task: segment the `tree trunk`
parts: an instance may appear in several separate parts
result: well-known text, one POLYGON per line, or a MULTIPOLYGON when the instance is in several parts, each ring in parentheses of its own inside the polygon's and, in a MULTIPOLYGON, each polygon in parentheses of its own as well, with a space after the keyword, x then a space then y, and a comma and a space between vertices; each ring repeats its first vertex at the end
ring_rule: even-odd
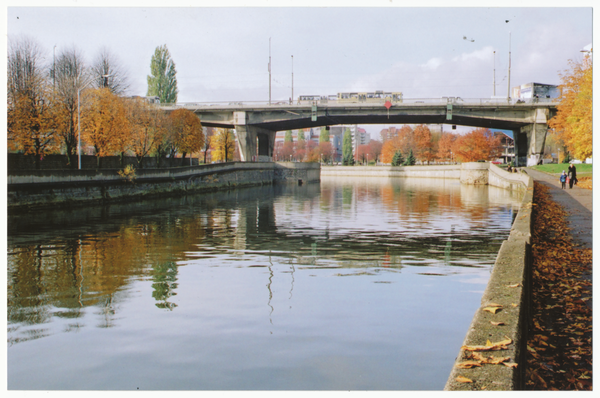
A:
POLYGON ((182 157, 181 166, 185 166, 185 158, 187 153, 185 151, 182 153, 182 157))

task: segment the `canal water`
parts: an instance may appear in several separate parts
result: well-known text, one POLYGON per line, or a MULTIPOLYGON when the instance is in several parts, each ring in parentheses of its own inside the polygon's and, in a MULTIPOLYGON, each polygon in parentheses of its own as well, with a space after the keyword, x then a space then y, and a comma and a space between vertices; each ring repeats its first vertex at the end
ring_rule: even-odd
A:
POLYGON ((298 186, 268 186, 116 205, 8 216, 7 333, 7 377, 9 389, 82 390, 442 390, 485 287, 501 243, 507 236, 521 200, 508 191, 487 187, 464 186, 455 180, 324 177, 321 183, 298 186))

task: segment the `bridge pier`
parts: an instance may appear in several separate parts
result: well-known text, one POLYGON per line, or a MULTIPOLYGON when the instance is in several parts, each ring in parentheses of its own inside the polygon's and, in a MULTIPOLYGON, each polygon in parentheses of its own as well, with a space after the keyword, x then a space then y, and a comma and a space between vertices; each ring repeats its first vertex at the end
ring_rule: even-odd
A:
POLYGON ((246 125, 236 125, 235 127, 238 141, 240 156, 242 161, 252 161, 256 159, 260 161, 270 161, 273 156, 275 141, 276 131, 266 129, 254 126, 246 125))
POLYGON ((545 142, 548 128, 549 113, 547 109, 541 109, 539 108, 535 110, 534 120, 533 123, 521 127, 520 131, 521 137, 526 137, 527 145, 517 153, 517 144, 515 139, 515 157, 526 157, 526 159, 517 161, 519 166, 524 166, 526 162, 526 166, 532 166, 537 165, 544 155, 545 142), (527 148, 525 153, 524 148, 527 148))

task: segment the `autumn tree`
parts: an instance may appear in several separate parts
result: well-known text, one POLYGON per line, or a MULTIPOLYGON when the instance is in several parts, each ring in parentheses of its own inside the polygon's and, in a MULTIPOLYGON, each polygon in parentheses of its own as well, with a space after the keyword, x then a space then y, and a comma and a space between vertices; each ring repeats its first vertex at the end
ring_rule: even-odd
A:
POLYGON ((126 72, 122 66, 118 62, 115 56, 106 48, 102 48, 98 54, 91 68, 91 76, 94 81, 95 88, 109 88, 113 94, 122 96, 126 93, 129 87, 129 80, 126 72))
POLYGON ((396 136, 395 138, 389 139, 383 143, 381 151, 381 159, 383 163, 391 163, 394 156, 396 152, 401 151, 401 142, 400 138, 396 136))
POLYGON ((342 165, 354 165, 354 160, 352 140, 352 134, 350 129, 346 129, 343 135, 342 150, 342 165))
POLYGON ((362 163, 363 165, 368 160, 369 156, 370 148, 368 144, 362 144, 364 145, 360 145, 357 147, 356 156, 356 160, 362 163))
POLYGON ((561 74, 561 93, 560 102, 557 107, 557 114, 549 121, 549 125, 561 139, 575 158, 583 160, 592 156, 593 150, 592 143, 593 139, 592 134, 593 95, 592 78, 593 70, 591 57, 586 56, 582 62, 569 61, 571 69, 561 74))
POLYGON ((380 157, 382 150, 382 144, 380 141, 376 140, 370 140, 369 145, 368 143, 369 151, 369 159, 372 159, 376 164, 380 157))
POLYGON ((452 161, 452 148, 453 144, 456 139, 456 135, 452 133, 444 133, 439 140, 437 154, 437 158, 443 161, 452 161))
POLYGON ((32 39, 26 38, 9 41, 7 77, 7 131, 9 148, 21 150, 26 154, 33 154, 35 158, 36 169, 40 169, 40 161, 45 154, 56 149, 57 141, 55 131, 56 126, 52 108, 50 90, 46 73, 44 72, 43 55, 39 46, 32 39))
POLYGON ((118 152, 121 156, 121 165, 123 165, 123 155, 128 148, 131 142, 130 125, 125 104, 124 99, 115 95, 107 88, 89 90, 86 95, 87 100, 81 116, 82 139, 94 147, 97 159, 97 167, 100 168, 100 158, 118 152))
POLYGON ((128 120, 129 118, 131 141, 131 148, 137 158, 139 166, 143 168, 143 158, 151 154, 163 140, 167 131, 167 118, 164 112, 158 108, 151 106, 143 98, 134 98, 126 101, 128 120))
POLYGON ((452 151, 456 158, 458 160, 462 162, 471 162, 481 160, 492 160, 501 155, 501 145, 500 138, 493 135, 489 129, 483 128, 479 128, 468 133, 457 137, 452 146, 452 151))
POLYGON ((211 140, 211 154, 213 161, 222 161, 227 162, 233 159, 234 152, 236 144, 236 140, 232 129, 217 128, 211 140))
POLYGON ((151 63, 150 67, 151 71, 151 75, 147 76, 148 87, 147 96, 158 96, 161 103, 175 103, 177 100, 177 96, 178 92, 175 65, 168 50, 166 45, 156 47, 154 54, 151 59, 151 63))
MULTIPOLYGON (((55 120, 57 124, 57 130, 58 136, 61 141, 67 156, 67 163, 73 167, 77 166, 76 162, 72 162, 72 156, 77 153, 78 143, 78 92, 83 89, 91 82, 89 74, 84 62, 82 53, 75 48, 71 48, 62 50, 57 57, 55 65, 54 76, 54 84, 53 103, 55 106, 55 120)), ((81 99, 81 106, 87 97, 83 96, 81 99)))
POLYGON ((208 127, 206 129, 205 127, 205 132, 204 137, 205 135, 204 143, 202 147, 202 149, 204 156, 204 164, 207 164, 207 155, 210 150, 211 146, 211 142, 213 135, 214 128, 208 127))
POLYGON ((413 139, 415 151, 415 158, 420 161, 429 163, 435 158, 435 154, 433 150, 433 144, 431 131, 429 129, 426 125, 419 125, 414 129, 413 134, 413 139))
POLYGON ((169 115, 169 133, 171 140, 173 155, 178 152, 182 154, 182 167, 187 153, 192 153, 200 150, 204 143, 204 137, 200 120, 198 116, 193 112, 187 109, 178 109, 173 111, 169 115))

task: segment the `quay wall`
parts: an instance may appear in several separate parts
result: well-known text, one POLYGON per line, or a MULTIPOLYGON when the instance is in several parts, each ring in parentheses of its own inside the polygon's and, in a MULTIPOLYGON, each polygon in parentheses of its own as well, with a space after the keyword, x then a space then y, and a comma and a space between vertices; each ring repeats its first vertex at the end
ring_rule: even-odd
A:
POLYGON ((121 176, 118 169, 102 170, 14 170, 7 177, 7 198, 8 210, 27 210, 42 208, 62 207, 121 201, 216 190, 255 185, 286 184, 298 184, 316 182, 320 180, 319 163, 267 162, 262 163, 242 162, 225 163, 167 169, 136 169, 134 178, 130 179, 121 176))

